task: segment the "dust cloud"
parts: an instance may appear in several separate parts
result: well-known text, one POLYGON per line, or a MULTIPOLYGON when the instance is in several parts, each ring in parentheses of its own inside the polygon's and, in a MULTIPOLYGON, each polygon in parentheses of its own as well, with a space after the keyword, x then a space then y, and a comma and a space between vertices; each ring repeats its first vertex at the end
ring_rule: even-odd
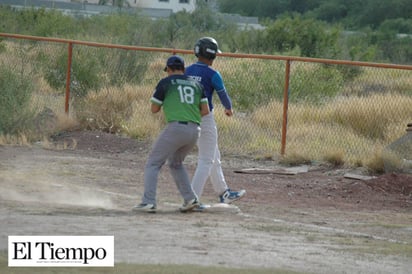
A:
POLYGON ((114 206, 110 195, 97 190, 90 189, 86 186, 77 185, 73 182, 63 181, 59 178, 51 176, 44 171, 39 171, 34 173, 30 172, 28 173, 23 170, 15 169, 0 170, 0 186, 2 190, 0 193, 0 199, 19 202, 27 202, 62 205, 76 206, 95 207, 108 209, 112 209, 114 206))

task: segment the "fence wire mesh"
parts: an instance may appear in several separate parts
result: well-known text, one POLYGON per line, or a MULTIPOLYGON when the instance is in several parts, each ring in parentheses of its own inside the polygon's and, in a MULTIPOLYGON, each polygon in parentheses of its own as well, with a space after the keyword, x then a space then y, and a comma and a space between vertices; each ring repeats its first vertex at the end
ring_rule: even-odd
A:
MULTIPOLYGON (((412 70, 390 69, 364 66, 327 64, 291 60, 287 112, 286 155, 296 155, 312 161, 321 161, 331 157, 342 157, 346 163, 359 165, 372 158, 377 152, 404 135, 406 125, 412 121, 412 70)), ((69 116, 78 121, 81 128, 102 130, 108 132, 128 135, 135 138, 152 140, 165 124, 163 118, 150 112, 149 100, 158 81, 167 75, 162 71, 169 53, 158 51, 144 51, 73 44, 70 85, 69 116)), ((276 158, 281 151, 282 127, 284 120, 285 61, 250 58, 241 58, 218 56, 213 65, 222 75, 228 92, 232 99, 235 113, 233 117, 226 117, 217 96, 214 97, 215 113, 218 126, 220 150, 224 154, 258 158, 276 158)), ((24 128, 35 129, 36 133, 50 134, 50 116, 57 120, 64 114, 68 53, 68 45, 64 43, 5 38, 0 43, 0 61, 1 71, 0 82, 2 95, 0 131, 4 134, 20 132, 24 128)), ((187 65, 196 61, 195 55, 182 53, 187 65)), ((412 155, 409 150, 409 160, 412 155)))

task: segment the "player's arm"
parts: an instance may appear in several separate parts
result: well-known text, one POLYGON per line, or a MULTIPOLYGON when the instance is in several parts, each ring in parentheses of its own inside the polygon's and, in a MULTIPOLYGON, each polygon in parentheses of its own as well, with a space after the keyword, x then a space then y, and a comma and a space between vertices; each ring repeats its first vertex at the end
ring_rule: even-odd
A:
POLYGON ((162 106, 152 102, 151 107, 151 111, 152 113, 156 113, 160 111, 161 107, 162 106))
POLYGON ((163 101, 165 97, 165 91, 162 84, 163 81, 160 81, 156 87, 154 92, 153 95, 150 100, 151 104, 151 111, 152 113, 156 113, 160 111, 162 104, 163 106, 163 101))
POLYGON ((225 115, 229 116, 229 117, 233 115, 233 113, 232 109, 225 109, 224 113, 225 111, 225 115))
POLYGON ((204 88, 202 84, 199 81, 198 84, 199 85, 201 90, 200 107, 200 112, 201 116, 204 116, 209 114, 210 112, 208 100, 205 94, 204 88))
POLYGON ((151 111, 152 113, 156 113, 159 112, 163 103, 163 101, 156 97, 156 94, 150 99, 151 103, 151 111))
POLYGON ((200 110, 201 116, 204 116, 209 114, 210 113, 209 106, 206 98, 206 103, 202 102, 200 106, 200 110))
POLYGON ((231 99, 227 92, 223 82, 223 80, 219 72, 216 72, 212 78, 212 84, 221 102, 225 109, 225 113, 228 117, 233 115, 232 104, 231 99))

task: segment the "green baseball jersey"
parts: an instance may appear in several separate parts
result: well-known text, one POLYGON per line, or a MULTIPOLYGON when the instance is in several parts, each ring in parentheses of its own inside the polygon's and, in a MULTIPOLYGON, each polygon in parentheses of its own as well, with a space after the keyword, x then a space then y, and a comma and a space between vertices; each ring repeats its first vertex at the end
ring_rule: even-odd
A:
POLYGON ((205 95, 203 86, 198 82, 184 75, 172 75, 161 80, 157 85, 151 100, 152 103, 162 106, 167 122, 177 121, 192 122, 200 124, 201 120, 200 108, 201 104, 208 104, 208 101, 205 95))

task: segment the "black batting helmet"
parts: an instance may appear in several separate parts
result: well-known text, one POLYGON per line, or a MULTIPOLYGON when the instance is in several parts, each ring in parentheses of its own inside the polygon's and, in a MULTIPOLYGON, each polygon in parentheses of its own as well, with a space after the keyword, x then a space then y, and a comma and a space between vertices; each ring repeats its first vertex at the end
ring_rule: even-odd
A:
POLYGON ((216 58, 216 54, 221 52, 218 47, 218 43, 217 42, 214 38, 210 37, 203 37, 198 40, 195 45, 194 50, 196 57, 200 56, 205 58, 209 60, 212 60, 216 58))

